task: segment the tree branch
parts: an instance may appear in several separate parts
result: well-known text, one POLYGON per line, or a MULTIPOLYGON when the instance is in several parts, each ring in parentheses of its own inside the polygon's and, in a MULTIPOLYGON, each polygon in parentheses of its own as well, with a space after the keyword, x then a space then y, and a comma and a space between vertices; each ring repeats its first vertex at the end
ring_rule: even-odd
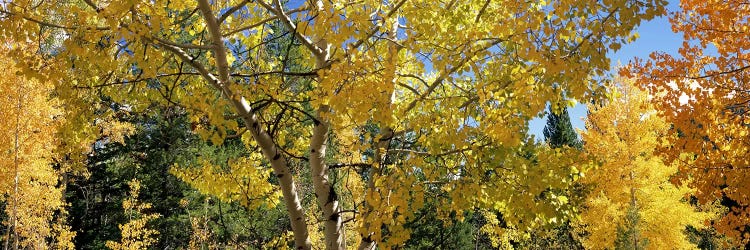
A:
POLYGON ((276 0, 275 3, 276 7, 275 8, 262 0, 256 1, 262 6, 268 10, 276 15, 288 29, 294 32, 294 36, 310 51, 311 51, 318 60, 325 59, 326 55, 324 49, 317 46, 307 37, 298 32, 297 31, 296 26, 291 19, 283 10, 280 0, 276 0))
POLYGON ((669 75, 665 77, 669 78, 685 78, 695 80, 716 77, 724 75, 737 73, 745 70, 750 69, 750 65, 747 65, 742 67, 733 69, 726 71, 715 72, 710 74, 697 76, 685 76, 669 75))
POLYGON ((501 42, 498 39, 497 41, 491 42, 486 46, 484 46, 480 49, 472 52, 465 56, 459 63, 455 64, 452 68, 448 70, 444 70, 433 82, 428 88, 425 92, 416 99, 409 103, 408 107, 402 113, 406 113, 415 107, 417 103, 422 101, 449 76, 457 71, 462 68, 471 59, 473 55, 481 51, 488 49, 497 44, 501 42))
POLYGON ((232 7, 223 14, 218 18, 218 23, 222 23, 230 16, 235 12, 239 10, 249 3, 250 2, 249 0, 245 0, 232 7))
MULTIPOLYGON (((0 9, 0 13, 6 14, 11 16, 16 15, 20 17, 25 20, 33 22, 43 26, 62 29, 71 30, 79 29, 80 28, 65 26, 61 25, 42 21, 29 17, 19 14, 0 9)), ((110 30, 110 28, 108 27, 87 27, 84 29, 91 30, 110 30)))
POLYGON ((195 49, 210 50, 214 48, 214 46, 210 45, 206 45, 186 44, 180 44, 156 37, 154 39, 159 42, 163 44, 167 44, 172 46, 177 47, 184 49, 195 49))
MULTIPOLYGON (((273 16, 264 19, 256 23, 241 27, 226 33, 222 34, 224 37, 229 36, 234 34, 240 32, 260 26, 268 22, 275 20, 279 18, 278 16, 273 16)), ((310 9, 301 7, 285 13, 290 14, 304 11, 310 9)))
MULTIPOLYGON (((367 40, 374 36, 380 28, 382 26, 375 26, 368 32, 366 36, 359 40, 353 43, 351 47, 353 50, 358 48, 360 46, 367 40)), ((396 4, 393 9, 390 10, 385 16, 385 18, 389 18, 408 0, 402 0, 396 4)))
MULTIPOLYGON (((218 21, 212 12, 210 3, 206 0, 199 0, 198 2, 199 8, 206 22, 206 26, 209 32, 213 46, 217 70, 218 70, 218 78, 220 81, 219 85, 223 87, 229 80, 229 67, 227 59, 227 52, 223 42, 218 21)), ((236 97, 230 96, 227 98, 233 99, 236 97)))

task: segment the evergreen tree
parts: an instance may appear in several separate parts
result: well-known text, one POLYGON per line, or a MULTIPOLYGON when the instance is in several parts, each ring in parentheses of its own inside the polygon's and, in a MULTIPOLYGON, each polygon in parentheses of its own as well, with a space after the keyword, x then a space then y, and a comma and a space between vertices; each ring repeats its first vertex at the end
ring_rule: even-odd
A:
MULTIPOLYGON (((202 194, 170 173, 170 168, 175 168, 175 163, 186 168, 199 164, 197 158, 226 163, 230 159, 248 153, 237 139, 227 140, 223 145, 211 145, 189 131, 191 124, 184 112, 178 107, 155 106, 149 112, 124 114, 118 116, 122 121, 132 123, 135 127, 134 133, 124 138, 123 143, 99 141, 88 158, 87 172, 90 178, 73 178, 67 188, 66 199, 71 205, 69 222, 76 235, 74 243, 77 249, 105 249, 106 241, 120 241, 122 232, 118 225, 127 223, 131 220, 123 207, 123 201, 128 199, 128 180, 139 179, 141 190, 138 200, 152 205, 146 212, 162 215, 150 221, 148 227, 160 233, 151 247, 155 249, 186 249, 193 245, 229 248, 235 245, 243 245, 259 250, 289 229, 284 220, 283 207, 248 209, 235 202, 222 201, 214 196, 202 194)), ((117 110, 122 110, 115 104, 110 105, 117 110)))
POLYGON ((578 139, 578 135, 573 128, 567 108, 568 107, 563 107, 557 112, 553 111, 553 106, 550 106, 546 125, 543 131, 543 133, 545 140, 551 147, 556 148, 567 146, 580 149, 582 145, 581 141, 578 139))
MULTIPOLYGON (((559 112, 555 112, 553 106, 550 106, 546 125, 543 131, 544 138, 550 147, 554 148, 558 148, 566 146, 582 150, 582 144, 572 126, 568 112, 566 107, 562 106, 559 112)), ((524 243, 524 247, 532 249, 583 249, 582 244, 576 239, 574 230, 569 221, 567 221, 553 228, 536 230, 531 233, 531 239, 524 243)), ((585 189, 581 184, 576 184, 569 190, 553 190, 553 192, 563 192, 568 197, 585 197, 585 189)), ((582 199, 571 199, 574 202, 582 199)))

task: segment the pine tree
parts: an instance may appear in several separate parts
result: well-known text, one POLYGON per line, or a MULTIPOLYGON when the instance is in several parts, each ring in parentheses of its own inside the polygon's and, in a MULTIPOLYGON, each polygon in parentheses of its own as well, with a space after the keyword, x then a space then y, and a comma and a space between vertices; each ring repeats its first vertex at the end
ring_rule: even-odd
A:
POLYGON ((573 128, 567 108, 567 107, 562 106, 558 113, 554 111, 553 106, 550 106, 546 125, 543 131, 543 134, 546 142, 553 148, 557 148, 567 146, 580 149, 582 145, 581 141, 578 139, 578 135, 573 128))

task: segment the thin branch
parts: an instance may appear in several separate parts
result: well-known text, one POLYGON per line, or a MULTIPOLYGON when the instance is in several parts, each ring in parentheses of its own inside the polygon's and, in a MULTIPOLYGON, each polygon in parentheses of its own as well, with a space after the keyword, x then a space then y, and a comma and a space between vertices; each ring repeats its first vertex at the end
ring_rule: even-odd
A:
POLYGON ((422 156, 428 156, 439 157, 454 154, 461 153, 488 146, 491 143, 486 143, 475 147, 471 146, 463 148, 447 151, 441 152, 436 154, 432 154, 429 152, 419 151, 408 149, 388 149, 388 152, 400 152, 409 153, 422 156))
POLYGON ((405 77, 413 78, 418 80, 426 86, 424 87, 429 87, 430 85, 422 78, 416 75, 412 74, 397 74, 398 76, 405 77))
POLYGON ((166 44, 162 44, 161 48, 163 48, 172 53, 178 56, 183 62, 187 63, 197 70, 199 74, 205 78, 209 83, 215 87, 220 90, 222 89, 218 82, 220 80, 207 70, 204 65, 197 61, 183 50, 181 48, 173 46, 166 44))
POLYGON ((276 15, 289 30, 295 31, 294 34, 302 44, 310 50, 314 54, 316 58, 320 59, 324 59, 326 57, 324 49, 317 46, 307 37, 296 31, 297 30, 296 26, 292 21, 290 17, 284 12, 280 0, 276 0, 275 3, 276 7, 275 8, 270 5, 262 0, 256 1, 262 6, 271 12, 276 14, 276 15))
POLYGON ((277 100, 273 99, 272 101, 282 106, 288 107, 294 110, 303 114, 313 121, 314 123, 318 123, 321 121, 316 118, 316 117, 301 109, 295 106, 282 101, 277 100))
MULTIPOLYGON (((367 40, 374 36, 380 28, 382 26, 375 26, 368 32, 366 36, 359 40, 353 43, 351 47, 353 51, 354 50, 358 48, 360 46, 367 40)), ((396 4, 393 9, 392 9, 386 14, 384 18, 389 18, 408 0, 402 0, 396 4)))
POLYGON ((93 2, 94 1, 88 0, 83 0, 87 5, 91 7, 98 13, 102 10, 102 9, 97 6, 98 5, 93 2))
MULTIPOLYGON (((234 34, 240 32, 247 30, 252 29, 265 24, 271 21, 275 20, 279 18, 278 16, 272 16, 255 23, 245 26, 236 29, 226 33, 222 34, 224 37, 229 36, 234 34)), ((304 11, 309 10, 309 9, 305 7, 301 7, 287 12, 285 13, 290 14, 304 11)))
MULTIPOLYGON (((62 29, 71 30, 80 29, 78 28, 60 25, 42 21, 29 17, 23 15, 10 12, 0 9, 0 13, 6 14, 11 16, 16 15, 20 16, 22 19, 36 23, 43 26, 62 29)), ((86 27, 87 30, 110 30, 110 28, 108 27, 86 27)))
POLYGON ((284 71, 278 70, 280 71, 275 71, 259 72, 250 74, 236 73, 230 74, 230 76, 235 77, 254 77, 266 75, 278 74, 288 76, 317 76, 317 71, 303 72, 290 72, 284 71))
MULTIPOLYGON (((577 51, 582 46, 584 42, 588 41, 593 35, 594 33, 592 32, 587 35, 578 43, 576 45, 568 54, 562 57, 562 59, 565 59, 573 55, 573 53, 577 51)), ((608 15, 601 20, 601 24, 603 24, 613 17, 615 13, 619 10, 619 7, 618 7, 609 12, 608 15)))
POLYGON ((425 92, 416 99, 409 103, 408 107, 402 112, 406 113, 415 107, 417 103, 422 101, 444 81, 449 76, 457 71, 462 68, 471 59, 473 55, 479 52, 487 49, 499 43, 500 43, 501 39, 496 41, 492 42, 482 48, 467 55, 457 64, 453 66, 450 70, 443 71, 443 73, 437 78, 432 83, 425 92))
POLYGON ((405 88, 409 90, 413 93, 414 93, 415 96, 420 96, 421 94, 414 88, 406 84, 399 82, 398 81, 397 85, 405 88))
POLYGON ((451 2, 448 2, 450 3, 446 6, 446 10, 448 10, 452 9, 454 4, 455 4, 456 0, 451 0, 451 2))
POLYGON ((481 17, 485 11, 488 6, 490 2, 490 0, 486 0, 484 4, 481 8, 474 21, 474 23, 478 23, 481 17))
POLYGON ((239 10, 249 3, 251 1, 247 0, 245 0, 240 3, 232 7, 223 14, 218 18, 218 23, 222 23, 230 16, 235 12, 239 10))
POLYGON ((177 73, 164 74, 158 75, 151 78, 143 78, 127 80, 122 80, 109 83, 105 83, 112 77, 113 73, 108 74, 104 80, 103 83, 95 85, 87 86, 74 85, 73 87, 77 89, 94 89, 98 88, 125 84, 142 82, 159 78, 166 77, 188 75, 201 75, 196 72, 181 72, 177 73))
POLYGON ((716 77, 724 75, 737 73, 745 70, 750 69, 750 65, 746 65, 746 66, 725 71, 717 72, 705 75, 697 76, 685 76, 669 75, 665 77, 672 78, 685 78, 695 80, 716 77))
POLYGON ((160 43, 165 44, 166 44, 184 49, 197 49, 210 50, 214 48, 214 46, 210 45, 206 45, 186 44, 180 44, 156 37, 154 39, 160 43))
POLYGON ((194 8, 186 17, 175 22, 171 25, 177 25, 182 23, 186 21, 192 17, 198 10, 198 8, 194 8))
POLYGON ((333 164, 329 165, 329 169, 334 169, 348 167, 360 167, 364 168, 366 167, 370 167, 373 165, 366 163, 336 163, 338 164, 333 164))

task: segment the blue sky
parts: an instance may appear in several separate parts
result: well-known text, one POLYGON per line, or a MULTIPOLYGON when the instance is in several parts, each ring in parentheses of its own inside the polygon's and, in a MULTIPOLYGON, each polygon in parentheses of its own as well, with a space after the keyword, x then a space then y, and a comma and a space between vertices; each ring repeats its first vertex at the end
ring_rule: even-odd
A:
MULTIPOLYGON (((682 35, 673 33, 667 16, 663 16, 641 24, 636 30, 641 37, 632 43, 623 46, 620 50, 615 53, 609 53, 608 55, 612 60, 612 68, 616 68, 618 64, 625 65, 634 58, 647 58, 650 53, 654 51, 666 52, 670 54, 676 55, 678 50, 681 46, 683 41, 682 35)), ((585 118, 587 111, 586 105, 579 104, 569 110, 571 121, 574 127, 580 129, 584 129, 584 125, 583 118, 585 118)), ((529 128, 529 132, 534 135, 538 139, 543 139, 542 132, 546 122, 546 118, 536 118, 530 122, 529 128)), ((680 10, 679 9, 678 1, 671 0, 667 8, 669 12, 680 10)))

